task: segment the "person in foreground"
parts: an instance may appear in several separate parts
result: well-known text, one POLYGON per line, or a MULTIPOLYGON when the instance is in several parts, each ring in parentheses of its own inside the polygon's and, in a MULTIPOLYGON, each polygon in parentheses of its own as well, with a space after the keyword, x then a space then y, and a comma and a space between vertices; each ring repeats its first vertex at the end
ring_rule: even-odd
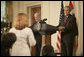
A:
POLYGON ((15 43, 17 37, 16 36, 14 33, 6 33, 2 35, 1 40, 1 56, 10 56, 10 52, 14 43, 15 43))
POLYGON ((54 52, 54 48, 50 45, 45 45, 42 50, 42 56, 56 56, 54 52))
POLYGON ((33 34, 32 30, 29 28, 28 27, 28 22, 27 15, 23 13, 19 13, 19 15, 18 13, 14 22, 14 27, 10 29, 9 33, 10 32, 15 33, 15 34, 17 37, 17 39, 12 48, 11 52, 11 56, 31 56, 31 52, 30 48, 31 46, 35 46, 36 42, 36 41, 33 34))

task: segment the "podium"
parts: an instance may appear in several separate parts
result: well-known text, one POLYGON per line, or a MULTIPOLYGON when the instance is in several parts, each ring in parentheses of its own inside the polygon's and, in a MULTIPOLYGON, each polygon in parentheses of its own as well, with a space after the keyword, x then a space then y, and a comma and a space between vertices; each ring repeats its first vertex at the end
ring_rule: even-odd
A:
POLYGON ((59 29, 57 27, 47 24, 44 22, 45 23, 41 23, 41 30, 40 28, 39 32, 42 36, 42 47, 45 45, 51 45, 51 35, 55 33, 57 33, 55 32, 59 29))
MULTIPOLYGON (((46 24, 45 20, 42 21, 41 19, 41 21, 36 23, 33 28, 34 31, 38 31, 42 36, 42 44, 41 48, 42 50, 43 46, 47 45, 51 45, 51 35, 55 33, 56 33, 56 32, 58 29, 58 27, 47 24, 46 24)), ((40 52, 40 56, 41 54, 43 52, 40 52)))

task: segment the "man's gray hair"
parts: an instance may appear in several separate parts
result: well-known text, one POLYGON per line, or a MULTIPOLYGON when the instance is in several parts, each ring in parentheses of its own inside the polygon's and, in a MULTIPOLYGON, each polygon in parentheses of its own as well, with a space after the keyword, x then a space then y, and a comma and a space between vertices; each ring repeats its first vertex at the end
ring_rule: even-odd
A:
POLYGON ((71 11, 71 10, 70 6, 66 6, 64 7, 69 8, 69 11, 71 11))
POLYGON ((34 13, 39 15, 37 16, 41 16, 41 13, 39 12, 34 13))

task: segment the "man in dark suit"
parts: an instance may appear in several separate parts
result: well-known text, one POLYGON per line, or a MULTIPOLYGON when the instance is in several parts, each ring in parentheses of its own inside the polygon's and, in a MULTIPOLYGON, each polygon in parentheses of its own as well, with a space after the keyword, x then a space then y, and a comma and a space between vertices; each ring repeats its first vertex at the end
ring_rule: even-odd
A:
POLYGON ((36 52, 36 56, 40 56, 41 46, 42 41, 42 37, 40 33, 36 30, 34 29, 36 29, 35 25, 41 21, 40 18, 40 13, 35 13, 34 15, 35 21, 33 25, 32 24, 31 28, 33 31, 36 41, 36 47, 35 45, 36 52))
POLYGON ((69 6, 65 6, 64 9, 64 13, 65 15, 61 21, 60 19, 59 27, 58 25, 60 32, 61 30, 61 48, 62 56, 72 56, 73 52, 73 45, 75 36, 78 35, 78 30, 76 22, 76 18, 70 14, 70 12, 71 10, 69 6))

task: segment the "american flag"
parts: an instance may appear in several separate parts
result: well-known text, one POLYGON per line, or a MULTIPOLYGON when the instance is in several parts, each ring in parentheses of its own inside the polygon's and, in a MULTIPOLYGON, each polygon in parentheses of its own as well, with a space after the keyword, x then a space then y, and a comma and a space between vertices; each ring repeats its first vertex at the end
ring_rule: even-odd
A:
POLYGON ((70 0, 69 5, 71 9, 71 12, 70 13, 75 17, 74 11, 74 7, 72 3, 72 0, 71 2, 70 0))
POLYGON ((61 2, 61 6, 60 17, 59 22, 60 22, 64 15, 64 8, 63 1, 61 2))
MULTIPOLYGON (((56 45, 59 53, 61 52, 61 31, 57 31, 57 39, 58 41, 56 45)), ((64 15, 64 11, 63 0, 61 3, 61 8, 60 15, 59 24, 64 15)))

